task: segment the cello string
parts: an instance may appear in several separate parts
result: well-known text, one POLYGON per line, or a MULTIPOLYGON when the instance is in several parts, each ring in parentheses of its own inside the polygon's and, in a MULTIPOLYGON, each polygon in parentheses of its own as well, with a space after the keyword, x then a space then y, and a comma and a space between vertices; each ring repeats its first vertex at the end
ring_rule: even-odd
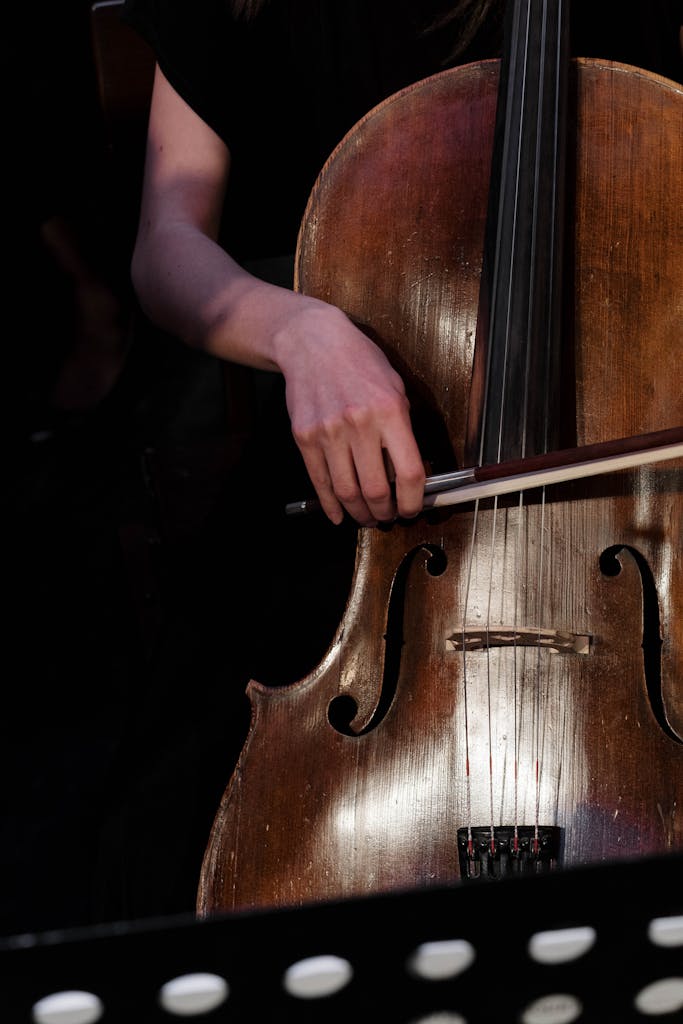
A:
MULTIPOLYGON (((500 331, 500 322, 494 323, 495 315, 491 317, 486 373, 487 384, 485 391, 480 448, 480 465, 483 460, 485 440, 487 435, 488 405, 494 330, 500 346, 502 333, 503 353, 502 385, 498 400, 496 436, 497 462, 502 461, 503 432, 506 403, 507 379, 509 374, 511 343, 510 331, 513 290, 508 268, 505 268, 507 287, 504 332, 500 331)), ((491 698, 491 603, 493 595, 493 561, 498 514, 497 497, 492 510, 489 589, 485 627, 485 646, 488 722, 488 777, 490 836, 492 854, 494 849, 495 810, 494 805, 493 732, 491 698)), ((511 235, 511 252, 515 250, 519 221, 519 181, 521 158, 520 146, 523 133, 519 132, 515 141, 508 130, 504 133, 501 166, 505 175, 514 166, 515 182, 511 235)), ((466 629, 472 567, 478 522, 479 501, 477 502, 470 545, 468 579, 463 615, 463 676, 466 708, 468 683, 466 629)), ((492 272, 492 294, 497 296, 501 292, 503 203, 499 202, 492 272)), ((469 841, 471 845, 471 797, 472 781, 470 773, 469 740, 467 735, 467 790, 469 841)), ((520 32, 521 3, 515 3, 511 13, 510 39, 514 39, 520 32)), ((524 49, 523 76, 526 80, 529 44, 529 13, 527 8, 523 29, 525 42, 524 49)), ((513 655, 516 706, 517 653, 515 644, 513 655)), ((515 766, 514 801, 517 806, 517 770, 515 766)), ((511 60, 516 56, 510 45, 511 60)), ((515 734, 514 745, 518 748, 518 740, 515 734)), ((469 734, 469 723, 465 726, 469 734)))
MULTIPOLYGON (((553 0, 556 32, 552 40, 549 22, 549 0, 543 0, 541 13, 540 52, 537 87, 538 100, 535 137, 531 247, 529 262, 527 338, 531 339, 532 321, 538 284, 536 277, 541 176, 544 172, 541 146, 543 138, 542 116, 546 106, 547 61, 553 60, 555 69, 555 102, 553 106, 553 165, 551 177, 551 209, 557 209, 559 134, 559 111, 558 107, 561 46, 562 0, 553 0)), ((547 720, 547 700, 548 680, 544 678, 541 646, 545 585, 546 506, 547 492, 543 487, 540 497, 540 514, 532 518, 539 524, 535 547, 539 555, 535 586, 532 591, 535 595, 536 649, 532 712, 532 739, 535 847, 538 851, 541 791, 547 720)), ((543 341, 545 347, 542 418, 542 450, 548 452, 550 432, 550 376, 553 321, 552 307, 547 318, 543 341)), ((524 411, 522 437, 522 457, 527 454, 527 412, 530 400, 532 345, 527 344, 524 374, 524 411)), ((550 263, 549 280, 553 283, 555 272, 557 221, 551 218, 548 256, 550 263)), ((523 101, 521 124, 527 115, 527 107, 523 101)), ((515 648, 515 666, 517 662, 517 652, 515 648)), ((528 553, 524 564, 529 564, 528 553)), ((518 808, 518 791, 515 803, 518 808)))
POLYGON ((543 753, 545 742, 547 718, 543 711, 547 705, 547 699, 542 701, 542 690, 547 691, 548 686, 542 686, 543 672, 543 662, 541 656, 542 609, 545 605, 544 596, 544 573, 545 567, 544 550, 546 507, 546 489, 542 488, 538 537, 538 561, 537 580, 535 589, 536 597, 536 619, 537 625, 536 664, 533 709, 534 729, 534 813, 535 847, 538 852, 540 815, 541 775, 543 770, 543 753))
MULTIPOLYGON (((491 602, 493 594, 493 560, 499 501, 495 498, 492 514, 487 611, 485 623, 485 653, 488 723, 488 794, 491 850, 493 854, 495 819, 494 809, 493 730, 491 699, 491 656, 490 641, 491 619, 491 602)), ((505 381, 508 373, 510 349, 510 313, 512 294, 508 274, 507 281, 505 328, 503 335, 503 384, 498 400, 496 435, 496 450, 498 463, 502 460, 503 427, 505 407, 505 381)), ((492 371, 492 358, 494 333, 500 346, 501 334, 499 323, 494 321, 497 303, 492 302, 488 342, 486 374, 479 463, 483 463, 485 446, 488 431, 490 382, 492 371)), ((499 202, 498 207, 492 270, 491 295, 495 296, 501 292, 503 203, 499 202)), ((501 165, 503 175, 511 163, 510 152, 513 142, 507 129, 503 136, 501 165)), ((463 667, 465 690, 467 686, 466 651, 466 627, 470 585, 468 578, 467 597, 463 611, 463 667)), ((514 38, 519 25, 520 4, 515 4, 512 10, 510 38, 514 38)), ((518 188, 514 188, 515 202, 512 228, 513 248, 517 230, 517 204, 518 188)), ((472 533, 469 559, 471 572, 478 518, 475 513, 475 528, 472 533)), ((517 138, 517 180, 519 175, 519 137, 517 138)), ((468 754, 468 794, 472 794, 468 754)), ((471 809, 471 796, 468 795, 468 805, 471 809)), ((511 60, 514 52, 510 46, 511 60)), ((504 191, 500 181, 500 192, 504 191)), ((468 817, 471 824, 471 812, 468 817)))
MULTIPOLYGON (((541 524, 544 517, 546 492, 544 487, 541 492, 541 521, 536 539, 536 548, 538 555, 535 585, 532 592, 535 596, 534 616, 537 631, 532 702, 532 772, 534 800, 533 804, 534 850, 538 852, 538 832, 540 809, 540 719, 541 709, 540 698, 542 665, 541 660, 540 639, 542 626, 541 609, 543 605, 542 592, 542 574, 544 539, 544 532, 541 524)), ((541 116, 545 106, 543 92, 545 83, 544 70, 547 45, 547 0, 543 1, 542 8, 541 44, 538 87, 539 99, 537 111, 536 144, 534 155, 532 241, 529 272, 529 315, 528 330, 531 330, 531 317, 534 306, 534 293, 536 289, 535 270, 536 266, 538 235, 537 229, 538 217, 540 158, 540 149, 542 135, 541 116)), ((527 349, 527 362, 525 370, 525 388, 527 401, 530 384, 529 362, 531 345, 527 349)), ((544 435, 543 450, 547 451, 548 425, 546 397, 544 404, 544 435)), ((546 373, 548 362, 548 331, 545 338, 546 362, 546 373)), ((533 516, 537 523, 539 516, 533 516)))
MULTIPOLYGON (((550 726, 549 715, 552 659, 545 658, 546 672, 541 672, 544 661, 541 657, 541 631, 543 627, 542 611, 546 606, 546 546, 549 553, 552 543, 551 531, 546 532, 547 489, 542 487, 538 542, 539 558, 537 593, 537 641, 535 703, 536 737, 535 762, 535 804, 534 811, 535 843, 538 850, 541 806, 541 792, 546 742, 550 726)), ((553 211, 561 211, 559 192, 561 187, 559 162, 560 158, 560 134, 564 127, 560 123, 560 78, 562 74, 563 25, 568 24, 565 13, 566 5, 565 0, 555 0, 555 32, 553 53, 549 55, 548 34, 548 0, 544 0, 542 62, 552 59, 555 70, 553 117, 553 163, 551 175, 551 207, 553 211)), ((554 336, 554 318, 558 311, 551 307, 548 312, 545 336, 545 370, 543 416, 544 441, 543 448, 546 453, 550 446, 550 404, 559 397, 551 394, 552 345, 560 342, 554 336)), ((551 283, 551 296, 556 273, 556 261, 559 249, 559 226, 557 216, 551 219, 548 257, 550 262, 549 279, 551 283)), ((541 161, 538 153, 536 158, 535 187, 537 192, 541 161)), ((539 109, 539 130, 537 134, 540 140, 540 115, 545 105, 542 92, 539 109)), ((544 85, 546 79, 543 73, 540 79, 544 85)))
MULTIPOLYGON (((519 602, 520 590, 519 586, 514 586, 513 631, 513 656, 512 660, 513 678, 513 741, 514 747, 513 756, 514 760, 513 775, 513 823, 514 831, 513 842, 515 853, 518 849, 519 841, 519 764, 521 740, 520 730, 522 717, 520 713, 519 702, 520 702, 518 661, 520 654, 518 648, 517 639, 519 623, 519 602)), ((524 520, 524 494, 520 491, 518 500, 517 513, 517 526, 514 547, 517 557, 521 549, 522 539, 522 527, 524 520)))
MULTIPOLYGON (((546 63, 554 57, 555 77, 555 100, 559 95, 560 52, 560 33, 556 33, 554 41, 550 38, 549 0, 543 0, 540 12, 540 58, 535 82, 531 83, 529 65, 530 5, 527 9, 524 42, 524 88, 521 98, 518 145, 528 135, 527 122, 535 116, 535 139, 532 192, 531 246, 528 267, 527 341, 523 377, 523 409, 520 456, 524 457, 529 449, 528 428, 532 383, 532 355, 533 321, 539 284, 537 278, 541 189, 541 176, 545 171, 542 146, 544 137, 542 121, 546 107, 547 73, 553 68, 546 63), (538 99, 535 114, 529 108, 527 87, 533 86, 538 99)), ((537 626, 535 666, 531 713, 532 723, 531 769, 534 798, 533 822, 534 826, 534 848, 538 852, 541 787, 546 727, 543 674, 543 660, 541 656, 542 613, 545 603, 544 555, 546 492, 545 487, 541 493, 540 517, 534 514, 532 521, 538 522, 539 531, 535 545, 538 555, 536 581, 532 591, 536 600, 535 619, 537 626)), ((549 451, 549 421, 552 321, 547 317, 543 341, 545 346, 542 417, 542 451, 549 451)), ((522 713, 515 721, 514 822, 514 845, 518 845, 520 778, 518 759, 521 742, 520 729, 525 717, 522 713)), ((515 550, 517 560, 516 579, 521 580, 520 564, 530 567, 529 530, 525 530, 526 554, 522 561, 521 520, 529 518, 529 506, 521 493, 519 502, 520 522, 515 550)), ((524 655, 517 642, 519 588, 515 587, 513 666, 514 705, 517 709, 518 682, 521 659, 524 655)), ((554 279, 556 221, 551 219, 549 240, 550 282, 554 279)), ((559 113, 556 101, 553 105, 553 153, 556 166, 558 150, 559 113)), ((556 209, 558 176, 554 165, 552 177, 551 209, 556 209)), ((562 23, 561 0, 557 0, 553 13, 557 29, 562 23)), ((518 206, 514 216, 516 232, 518 206)))
MULTIPOLYGON (((467 649, 467 613, 469 605, 476 538, 479 514, 479 500, 475 500, 468 556, 468 563, 463 604, 462 623, 462 645, 463 703, 465 743, 465 772, 466 784, 465 788, 466 810, 466 817, 468 833, 468 852, 471 859, 473 855, 472 820, 472 787, 470 749, 467 649)), ((454 701, 453 710, 454 717, 457 712, 457 702, 454 701)), ((454 726, 454 735, 458 735, 454 726)))
MULTIPOLYGON (((519 779, 520 717, 517 713, 518 703, 518 672, 519 652, 516 638, 519 584, 519 557, 522 515, 520 515, 513 555, 512 589, 514 594, 513 627, 514 634, 512 654, 513 696, 513 810, 514 844, 518 843, 519 807, 519 779)), ((497 445, 498 462, 502 461, 506 397, 510 389, 509 385, 513 291, 512 277, 508 272, 506 276, 507 288, 502 392, 500 397, 497 445)), ((490 684, 491 662, 491 649, 489 641, 491 624, 490 610, 493 593, 493 557, 494 547, 492 542, 491 550, 486 652, 489 718, 489 781, 491 828, 491 849, 494 853, 494 817, 493 794, 494 782, 490 684)), ((524 100, 526 89, 522 93, 522 101, 515 153, 515 181, 511 236, 511 252, 515 252, 519 230, 520 172, 522 160, 521 146, 524 135, 523 126, 528 113, 524 100)), ((526 5, 524 25, 520 25, 522 4, 515 4, 512 32, 513 38, 523 32, 522 80, 526 83, 528 75, 529 56, 530 10, 526 5)), ((522 455, 526 450, 526 427, 529 387, 529 363, 527 354, 524 376, 522 455)), ((496 497, 493 509, 492 538, 495 536, 499 511, 496 497)), ((500 259, 501 230, 496 237, 496 268, 500 259)), ((504 780, 503 776, 500 814, 504 815, 504 780)), ((503 167, 510 168, 509 157, 503 157, 503 167)), ((520 491, 518 502, 521 512, 524 497, 520 491)), ((502 578, 499 582, 503 596, 505 592, 502 578)), ((503 765, 508 761, 504 754, 503 765)))
MULTIPOLYGON (((521 578, 520 565, 528 564, 528 559, 521 559, 522 536, 528 537, 528 531, 522 531, 526 508, 523 493, 519 492, 518 501, 518 523, 513 551, 513 589, 514 595, 512 669, 513 676, 514 754, 513 787, 513 848, 517 851, 519 839, 519 754, 521 746, 521 729, 524 717, 518 710, 519 701, 518 682, 520 671, 520 659, 524 656, 517 643, 517 631, 519 623, 519 582, 521 578)), ((513 237, 517 236, 518 226, 519 178, 522 158, 521 149, 525 121, 529 115, 525 100, 526 92, 524 88, 522 95, 517 146, 515 201, 513 237)), ((526 454, 529 393, 529 344, 527 350, 524 371, 524 387, 522 407, 522 422, 521 455, 526 454)), ((530 9, 527 5, 524 33, 524 82, 527 82, 529 59, 530 9)), ((508 276, 508 311, 512 304, 512 278, 508 276)), ((502 435, 503 425, 501 414, 499 453, 502 453, 502 435)), ((508 337, 512 318, 508 314, 508 337)), ((529 290, 531 294, 533 279, 529 277, 529 290)), ((506 380, 504 391, 508 390, 510 385, 506 380)), ((534 196, 534 211, 536 207, 536 196, 534 196)))
MULTIPOLYGON (((496 335, 500 346, 501 331, 496 316, 497 303, 495 298, 502 290, 501 282, 503 270, 507 271, 502 258, 503 220, 503 203, 499 200, 497 210, 497 216, 491 267, 490 306, 490 320, 488 330, 484 395, 481 419, 482 426, 479 445, 479 465, 485 463, 485 448, 489 433, 488 422, 490 415, 489 405, 492 370, 493 342, 496 335)), ((498 184, 499 198, 504 190, 503 180, 512 161, 511 155, 512 143, 506 122, 502 140, 501 163, 501 179, 498 184)), ((504 361, 503 380, 507 369, 509 346, 509 331, 512 291, 508 274, 508 286, 505 321, 506 327, 503 345, 504 361)), ((498 462, 501 460, 504 394, 499 396, 497 443, 498 462)), ((513 3, 511 23, 510 38, 514 38, 518 29, 520 3, 513 3)), ((514 239, 516 235, 517 214, 516 199, 519 189, 515 189, 515 204, 513 216, 512 239, 510 250, 514 250, 514 239)), ((516 166, 519 167, 519 139, 518 137, 516 166)))
POLYGON ((495 553, 498 504, 498 499, 496 496, 494 503, 489 554, 489 573, 487 607, 485 630, 486 630, 486 671, 488 727, 489 763, 489 816, 491 832, 491 852, 494 853, 494 831, 495 827, 494 800, 494 765, 492 697, 490 641, 491 633, 491 607, 493 596, 493 569, 495 553))

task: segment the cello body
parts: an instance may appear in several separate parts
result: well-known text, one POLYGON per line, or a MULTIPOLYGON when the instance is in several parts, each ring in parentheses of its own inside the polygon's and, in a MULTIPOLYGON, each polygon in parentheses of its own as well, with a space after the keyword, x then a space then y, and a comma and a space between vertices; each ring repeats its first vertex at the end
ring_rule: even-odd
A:
MULTIPOLYGON (((543 824, 559 831, 556 859, 562 867, 683 848, 683 556, 682 463, 678 460, 563 484, 525 495, 424 514, 414 521, 360 531, 352 587, 341 623, 321 664, 306 678, 274 690, 251 681, 252 727, 216 816, 203 863, 198 894, 198 912, 281 906, 453 882, 463 876, 458 829, 543 824)), ((333 153, 317 181, 301 228, 297 258, 298 289, 339 306, 383 348, 404 378, 412 400, 443 426, 456 465, 468 465, 467 433, 499 62, 489 61, 443 72, 388 99, 363 119, 333 153)), ((565 336, 558 410, 567 444, 586 445, 683 423, 680 373, 683 302, 683 88, 655 75, 605 61, 572 61, 570 80, 572 135, 568 151, 565 336)))

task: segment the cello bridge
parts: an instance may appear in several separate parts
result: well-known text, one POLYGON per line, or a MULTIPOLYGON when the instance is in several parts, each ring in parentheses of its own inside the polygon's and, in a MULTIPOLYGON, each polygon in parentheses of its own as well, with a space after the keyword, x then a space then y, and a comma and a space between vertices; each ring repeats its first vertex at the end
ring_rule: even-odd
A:
POLYGON ((466 628, 461 632, 454 633, 447 637, 448 650, 469 652, 507 647, 534 647, 546 649, 554 653, 587 655, 591 652, 592 636, 583 634, 575 634, 567 631, 535 628, 496 627, 487 629, 474 629, 466 628))

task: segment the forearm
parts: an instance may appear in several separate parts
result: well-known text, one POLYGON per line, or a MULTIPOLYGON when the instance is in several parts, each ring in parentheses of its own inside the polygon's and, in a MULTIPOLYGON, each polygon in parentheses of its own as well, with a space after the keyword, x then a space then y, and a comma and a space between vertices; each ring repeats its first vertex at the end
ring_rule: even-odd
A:
POLYGON ((264 282, 245 271, 211 238, 193 225, 179 223, 163 225, 152 230, 142 231, 136 247, 133 263, 133 281, 143 309, 154 322, 192 345, 220 358, 267 370, 282 370, 277 341, 290 330, 290 325, 315 303, 286 289, 264 282))
POLYGON ((338 309, 326 303, 258 280, 239 267, 209 236, 194 227, 171 224, 142 236, 136 248, 133 274, 140 301, 152 319, 187 342, 221 358, 262 369, 281 371, 285 377, 287 401, 294 436, 325 511, 334 522, 342 521, 341 503, 362 523, 394 516, 394 503, 386 472, 384 452, 395 469, 398 506, 402 514, 413 515, 421 506, 424 471, 409 420, 408 404, 402 381, 379 348, 338 309), (368 503, 361 491, 368 490, 368 503))

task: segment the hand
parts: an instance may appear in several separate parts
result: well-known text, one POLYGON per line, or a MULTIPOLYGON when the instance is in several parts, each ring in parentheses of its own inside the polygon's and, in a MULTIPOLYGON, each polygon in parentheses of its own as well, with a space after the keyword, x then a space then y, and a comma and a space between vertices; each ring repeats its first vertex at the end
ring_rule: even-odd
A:
POLYGON ((323 510, 334 524, 342 521, 344 509, 363 526, 393 520, 396 516, 413 517, 422 509, 425 475, 422 461, 412 430, 403 382, 380 349, 337 308, 301 295, 297 311, 280 330, 275 343, 279 365, 285 377, 288 409, 294 436, 323 510), (389 476, 394 477, 395 499, 389 476))

